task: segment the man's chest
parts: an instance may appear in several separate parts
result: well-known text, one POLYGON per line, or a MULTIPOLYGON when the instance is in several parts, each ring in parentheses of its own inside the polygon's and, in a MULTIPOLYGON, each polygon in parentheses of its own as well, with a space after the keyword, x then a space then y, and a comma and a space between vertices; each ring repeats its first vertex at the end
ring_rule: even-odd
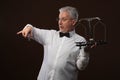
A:
POLYGON ((79 50, 80 51, 78 46, 76 46, 75 40, 70 38, 65 37, 61 37, 63 38, 53 39, 53 40, 48 46, 49 53, 47 53, 55 57, 56 56, 62 57, 66 55, 66 57, 72 55, 73 56, 77 56, 79 54, 79 50))

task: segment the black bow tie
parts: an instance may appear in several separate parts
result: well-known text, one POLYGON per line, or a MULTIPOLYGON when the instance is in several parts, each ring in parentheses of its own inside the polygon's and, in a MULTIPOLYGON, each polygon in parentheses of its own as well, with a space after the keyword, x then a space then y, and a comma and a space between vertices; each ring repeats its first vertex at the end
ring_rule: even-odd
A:
POLYGON ((65 36, 69 38, 70 36, 70 34, 68 33, 64 33, 60 32, 59 35, 60 33, 60 37, 61 37, 65 36))

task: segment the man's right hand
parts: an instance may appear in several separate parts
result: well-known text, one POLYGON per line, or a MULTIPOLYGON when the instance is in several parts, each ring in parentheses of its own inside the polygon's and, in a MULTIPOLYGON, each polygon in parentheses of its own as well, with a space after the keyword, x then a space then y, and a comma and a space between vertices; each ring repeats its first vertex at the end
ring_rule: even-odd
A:
POLYGON ((29 38, 30 37, 32 36, 31 30, 32 32, 32 25, 27 24, 23 29, 24 30, 22 30, 16 33, 19 34, 23 34, 21 35, 25 38, 29 36, 27 35, 30 34, 29 38))

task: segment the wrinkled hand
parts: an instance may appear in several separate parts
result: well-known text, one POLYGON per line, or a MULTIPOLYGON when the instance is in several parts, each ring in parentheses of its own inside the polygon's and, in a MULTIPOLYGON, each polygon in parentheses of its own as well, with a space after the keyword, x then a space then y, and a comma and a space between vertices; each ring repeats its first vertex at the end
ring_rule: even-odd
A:
POLYGON ((32 35, 31 30, 32 32, 32 27, 31 26, 27 26, 26 24, 25 28, 22 28, 24 29, 16 33, 19 34, 17 35, 22 34, 22 35, 25 39, 28 35, 29 33, 31 37, 32 35))
POLYGON ((85 47, 85 52, 89 52, 91 49, 96 47, 97 45, 97 43, 96 43, 92 45, 90 45, 85 47))
POLYGON ((89 47, 91 48, 95 48, 97 45, 96 41, 94 44, 89 47))

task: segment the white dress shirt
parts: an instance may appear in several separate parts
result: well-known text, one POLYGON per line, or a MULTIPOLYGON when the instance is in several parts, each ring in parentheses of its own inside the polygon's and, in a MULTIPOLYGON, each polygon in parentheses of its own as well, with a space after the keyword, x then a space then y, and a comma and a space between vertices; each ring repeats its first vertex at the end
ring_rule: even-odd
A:
POLYGON ((32 25, 29 24, 25 26, 29 26, 33 27, 32 30, 32 39, 33 39, 44 46, 44 56, 43 61, 40 72, 39 73, 37 80, 77 80, 78 70, 83 70, 87 65, 89 60, 89 56, 84 51, 84 47, 83 47, 80 49, 77 45, 76 47, 76 42, 86 42, 86 40, 81 36, 75 33, 75 30, 70 32, 70 38, 66 37, 67 36, 61 37, 59 35, 59 31, 53 30, 38 29, 38 28, 32 26, 32 25))

